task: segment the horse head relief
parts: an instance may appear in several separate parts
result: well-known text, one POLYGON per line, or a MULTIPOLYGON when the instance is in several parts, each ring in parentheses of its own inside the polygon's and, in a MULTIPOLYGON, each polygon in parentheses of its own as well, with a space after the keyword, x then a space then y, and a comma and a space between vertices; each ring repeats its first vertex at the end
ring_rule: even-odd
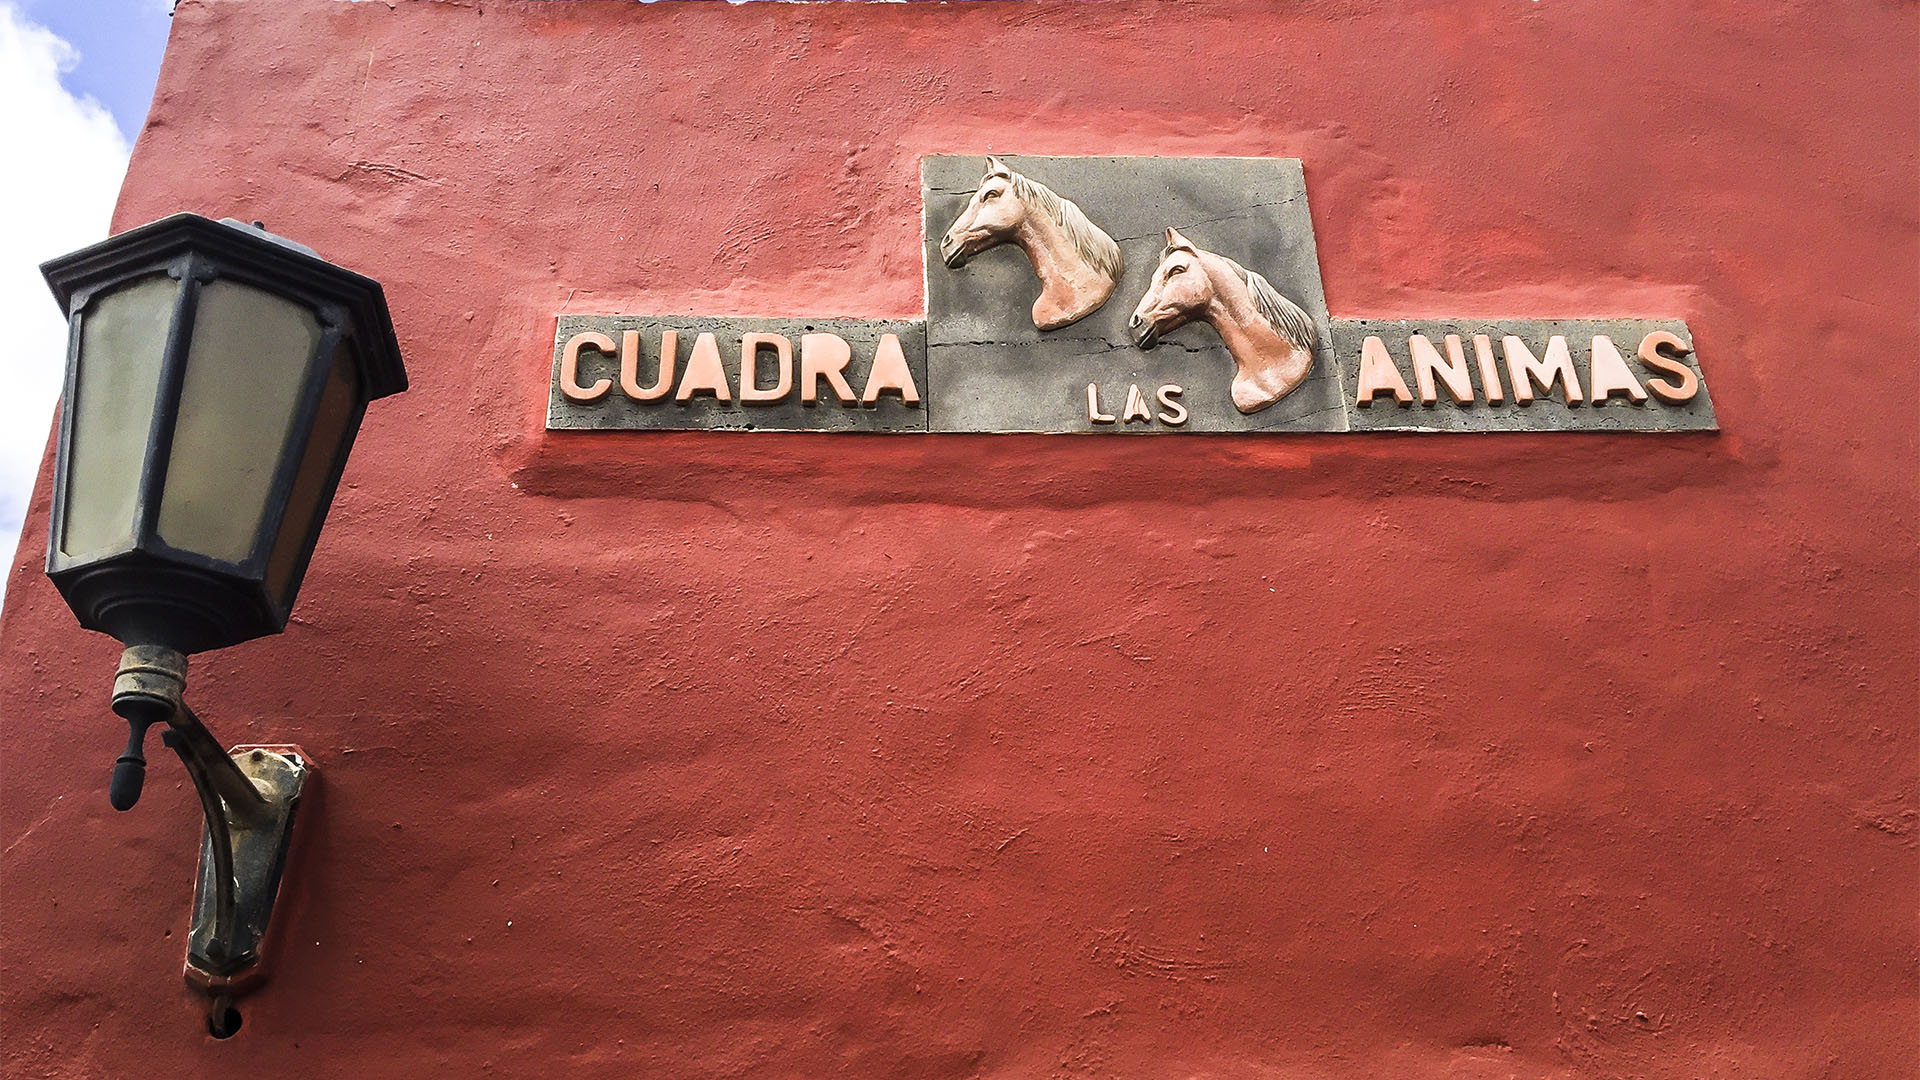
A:
POLYGON ((1199 248, 1169 226, 1162 258, 1128 325, 1138 348, 1153 349, 1162 335, 1196 320, 1212 324, 1237 365, 1230 393, 1236 408, 1245 415, 1266 409, 1302 385, 1310 374, 1318 344, 1318 330, 1308 313, 1274 289, 1264 277, 1225 256, 1199 248))
POLYGON ((1044 331, 1066 327, 1099 309, 1113 293, 1124 265, 1118 245, 1070 200, 1012 169, 999 159, 990 157, 981 185, 940 242, 941 258, 950 269, 959 269, 978 253, 1003 244, 1015 244, 1028 256, 1043 288, 1031 311, 1036 327, 1044 331))

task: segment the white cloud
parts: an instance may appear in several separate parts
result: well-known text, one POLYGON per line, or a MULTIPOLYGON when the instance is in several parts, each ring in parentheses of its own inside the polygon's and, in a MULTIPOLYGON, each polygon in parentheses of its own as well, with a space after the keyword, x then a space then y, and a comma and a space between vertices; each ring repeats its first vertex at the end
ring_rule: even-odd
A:
POLYGON ((10 568, 21 523, 48 436, 64 368, 66 324, 38 273, 38 262, 105 237, 130 150, 106 109, 90 98, 77 98, 62 88, 58 76, 78 59, 70 44, 26 19, 11 0, 0 0, 0 142, 11 162, 0 175, 0 327, 4 327, 4 347, 0 347, 0 548, 10 568))

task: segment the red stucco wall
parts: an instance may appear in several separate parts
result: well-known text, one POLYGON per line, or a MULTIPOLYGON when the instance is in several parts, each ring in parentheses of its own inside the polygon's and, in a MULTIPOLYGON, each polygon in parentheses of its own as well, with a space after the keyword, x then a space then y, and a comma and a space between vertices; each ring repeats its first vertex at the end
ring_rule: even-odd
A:
POLYGON ((189 696, 225 741, 298 741, 320 759, 278 969, 232 1041, 210 1041, 179 978, 198 813, 176 763, 158 758, 142 806, 116 816, 103 789, 124 728, 106 710, 117 644, 79 630, 43 576, 46 475, 14 569, 0 638, 1 1072, 10 1077, 1898 1077, 1916 1068, 1917 423, 1916 10, 1911 3, 983 3, 947 6, 185 0, 115 222, 124 228, 181 208, 258 219, 387 284, 414 388, 373 408, 288 632, 196 660, 189 696), (1163 438, 546 435, 540 425, 558 310, 908 316, 921 309, 918 157, 981 152, 1300 156, 1335 315, 1680 315, 1698 337, 1724 433, 1717 436, 1163 438))

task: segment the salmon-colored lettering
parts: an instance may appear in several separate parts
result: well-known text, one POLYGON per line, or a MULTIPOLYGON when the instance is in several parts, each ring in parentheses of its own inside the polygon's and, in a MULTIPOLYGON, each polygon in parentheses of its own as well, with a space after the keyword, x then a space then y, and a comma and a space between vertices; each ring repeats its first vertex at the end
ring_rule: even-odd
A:
POLYGON ((620 380, 622 392, 631 399, 642 401, 656 400, 671 392, 677 359, 678 332, 674 330, 664 330, 653 386, 641 387, 638 382, 638 370, 640 358, 640 333, 630 330, 622 333, 620 380))
POLYGON ((608 335, 595 331, 585 331, 571 336, 563 348, 559 379, 561 392, 568 400, 580 403, 590 403, 606 395, 613 386, 612 378, 600 377, 590 386, 582 386, 578 380, 579 355, 583 348, 591 348, 612 356, 616 350, 615 342, 608 335))
POLYGON ((1474 401, 1474 393, 1461 338, 1457 335, 1447 335, 1444 340, 1447 356, 1444 360, 1432 342, 1425 335, 1415 334, 1408 341, 1421 403, 1430 406, 1437 404, 1436 373, 1445 384, 1449 393, 1455 403, 1474 401))
POLYGON ((838 335, 827 333, 810 333, 802 335, 800 350, 800 377, 801 401, 812 404, 818 399, 819 381, 824 378, 842 403, 853 405, 858 399, 843 374, 852 357, 851 346, 838 335))
POLYGON ((767 333, 748 333, 742 336, 739 382, 739 400, 744 404, 762 405, 776 402, 788 394, 792 386, 792 349, 790 341, 784 335, 767 333), (758 378, 760 353, 768 348, 775 352, 777 368, 775 385, 767 388, 760 387, 758 378))
POLYGON ((1369 336, 1363 341, 1355 402, 1361 406, 1370 406, 1376 396, 1384 392, 1390 392, 1396 401, 1403 405, 1411 403, 1413 396, 1383 341, 1377 336, 1369 336))
POLYGON ((1534 386, 1537 381, 1541 394, 1551 394, 1554 381, 1558 381, 1568 404, 1580 404, 1583 399, 1566 337, 1554 334, 1549 340, 1544 360, 1536 358, 1521 338, 1507 334, 1503 339, 1503 347, 1515 403, 1528 406, 1535 399, 1534 386))
POLYGON ((918 405, 920 396, 905 358, 901 342, 896 334, 883 334, 878 344, 872 368, 861 398, 863 404, 872 405, 877 403, 881 393, 891 390, 898 393, 906 405, 918 405))
POLYGON ((698 335, 691 351, 685 373, 675 397, 677 402, 687 402, 698 392, 710 392, 717 401, 728 402, 731 398, 715 335, 709 331, 698 335))
POLYGON ((1598 405, 1607 401, 1612 394, 1623 393, 1635 404, 1647 401, 1647 393, 1628 367, 1623 357, 1607 335, 1597 335, 1592 338, 1589 378, 1589 396, 1591 404, 1598 405))
POLYGON ((1692 351, 1692 347, 1671 332, 1656 331, 1643 337, 1636 355, 1643 365, 1679 379, 1677 383, 1655 378, 1648 379, 1647 390, 1664 402, 1676 404, 1690 401, 1699 392, 1699 378, 1690 367, 1662 351, 1666 349, 1681 356, 1692 351))

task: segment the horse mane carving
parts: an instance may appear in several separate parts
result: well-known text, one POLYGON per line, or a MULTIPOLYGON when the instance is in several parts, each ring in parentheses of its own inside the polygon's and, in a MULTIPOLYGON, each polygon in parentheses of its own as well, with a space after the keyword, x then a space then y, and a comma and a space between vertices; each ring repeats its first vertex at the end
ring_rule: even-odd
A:
POLYGON ((1011 176, 1015 196, 1030 205, 1035 205, 1059 225, 1079 257, 1110 279, 1118 279, 1123 267, 1123 260, 1117 242, 1092 222, 1076 203, 1057 194, 1054 190, 1015 171, 1011 176))
POLYGON ((1298 388, 1310 374, 1319 342, 1318 330, 1310 314, 1276 290, 1262 275, 1223 255, 1199 249, 1173 228, 1167 228, 1167 244, 1153 278, 1128 324, 1141 349, 1153 349, 1161 335, 1195 320, 1212 324, 1236 363, 1231 397, 1238 411, 1249 414, 1263 410, 1298 388))
POLYGON ((1318 330, 1311 317, 1306 311, 1282 295, 1260 274, 1244 267, 1228 257, 1220 256, 1242 274, 1259 312, 1283 336, 1298 343, 1310 352, 1316 351, 1318 344, 1318 330))
POLYGON ((980 186, 940 242, 945 265, 956 270, 980 252, 1007 242, 1017 245, 1027 254, 1043 287, 1032 309, 1037 328, 1049 331, 1072 324, 1098 309, 1112 295, 1124 265, 1119 246, 1073 202, 1041 183, 1011 169, 999 159, 990 157, 980 186))

